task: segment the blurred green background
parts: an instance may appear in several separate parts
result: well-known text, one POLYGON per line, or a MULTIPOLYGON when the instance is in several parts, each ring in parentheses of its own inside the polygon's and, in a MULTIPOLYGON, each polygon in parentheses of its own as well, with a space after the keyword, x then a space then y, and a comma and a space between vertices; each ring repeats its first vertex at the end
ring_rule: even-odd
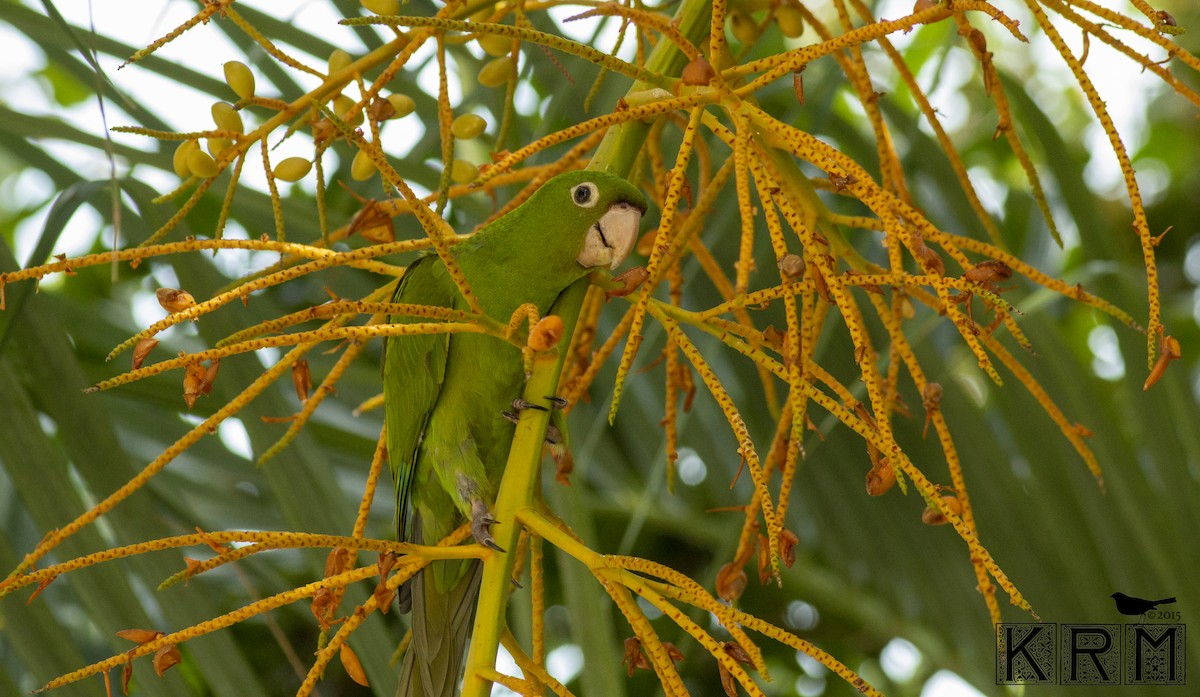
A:
MULTIPOLYGON (((1046 622, 1120 623, 1108 594, 1179 598, 1169 609, 1191 626, 1200 566, 1194 532, 1200 528, 1200 375, 1193 347, 1200 345, 1200 244, 1191 236, 1200 211, 1196 109, 1135 68, 1120 69, 1093 39, 1088 66, 1116 114, 1141 175, 1152 230, 1175 226, 1158 248, 1166 327, 1185 352, 1157 387, 1145 393, 1145 338, 1097 313, 1020 282, 1007 293, 1037 354, 1019 356, 1069 417, 1087 427, 1107 485, 1102 492, 1065 439, 1015 379, 992 386, 947 323, 928 315, 908 327, 931 379, 947 390, 943 405, 959 448, 983 543, 1046 622)), ((0 266, 6 270, 111 247, 113 235, 108 149, 120 184, 121 246, 144 240, 178 205, 149 202, 175 186, 170 146, 125 135, 106 142, 95 93, 103 93, 107 123, 188 130, 207 127, 209 102, 234 99, 221 77, 221 62, 241 54, 259 75, 260 91, 293 98, 304 88, 227 22, 213 21, 139 64, 117 72, 115 65, 198 9, 198 2, 148 3, 141 8, 8 1, 0 2, 0 40, 13 48, 12 69, 0 72, 0 266), (79 49, 94 50, 103 78, 79 49)), ((274 258, 223 251, 164 259, 132 269, 91 268, 71 277, 8 285, 0 326, 0 565, 7 573, 42 536, 104 497, 254 378, 274 355, 224 360, 213 394, 186 412, 175 373, 86 397, 79 390, 125 368, 103 361, 110 348, 162 315, 152 296, 157 286, 184 287, 199 299, 274 258)), ((811 414, 824 437, 809 436, 787 523, 799 535, 798 560, 779 588, 751 582, 742 606, 824 647, 889 695, 1018 694, 995 685, 993 635, 963 544, 951 529, 923 526, 918 496, 866 497, 862 480, 870 464, 860 439, 827 415, 811 414)), ((944 24, 895 38, 943 116, 1009 246, 1025 260, 1145 318, 1145 278, 1113 156, 1044 42, 1021 46, 988 32, 1020 129, 1046 184, 1067 249, 1057 250, 1005 144, 991 140, 996 114, 958 37, 944 24)), ((299 408, 290 384, 280 384, 170 465, 151 485, 58 549, 53 560, 194 529, 283 529, 348 534, 382 414, 352 415, 353 407, 380 391, 377 346, 371 346, 293 446, 259 469, 253 462, 287 427, 261 421, 299 408)), ((709 586, 736 546, 742 515, 710 510, 743 504, 751 487, 746 476, 729 489, 738 465, 733 438, 715 402, 702 392, 682 424, 679 488, 666 492, 660 365, 632 377, 614 427, 605 424, 613 372, 609 366, 571 418, 577 471, 569 489, 547 481, 548 498, 597 550, 660 560, 709 586)), ((320 576, 321 552, 264 555, 162 592, 153 589, 183 564, 177 551, 108 564, 60 579, 27 608, 25 590, 0 602, 0 695, 26 693, 58 675, 130 647, 113 633, 131 627, 180 628, 320 576)), ((317 627, 305 604, 184 645, 185 662, 160 681, 142 660, 135 671, 136 695, 292 695, 316 643, 317 627)), ((654 694, 658 688, 645 670, 628 680, 618 662, 627 627, 578 565, 551 559, 551 668, 579 695, 654 694)), ((876 50, 867 52, 911 187, 926 215, 949 231, 982 235, 942 153, 876 50)), ((344 297, 361 296, 382 281, 361 271, 337 269, 271 290, 166 334, 158 355, 206 346, 240 327, 326 300, 326 288, 344 297)), ((760 95, 768 112, 829 139, 875 170, 874 145, 836 65, 825 60, 806 71, 803 106, 783 82, 760 95)), ((339 0, 278 10, 263 2, 238 3, 239 11, 275 41, 317 66, 338 46, 356 55, 380 44, 379 32, 327 26, 334 17, 360 14, 359 3, 339 0)), ((524 50, 520 118, 501 150, 585 119, 581 97, 596 73, 588 63, 559 57, 577 83, 564 89, 560 70, 539 50, 524 50)), ((394 613, 370 619, 352 641, 375 687, 359 688, 335 665, 319 688, 321 695, 392 694, 395 670, 386 663, 404 628, 394 613)), ((419 69, 394 84, 417 100, 418 115, 388 126, 392 154, 404 158, 413 181, 432 189, 439 173, 436 126, 418 123, 433 108, 419 69)), ((774 681, 763 686, 768 695, 845 695, 853 690, 794 651, 763 641, 774 681)), ((765 451, 772 427, 752 365, 713 342, 701 342, 765 451)), ((920 397, 909 385, 902 398, 916 416, 896 423, 898 439, 932 480, 950 482, 935 439, 921 439, 920 397)), ((681 670, 693 695, 722 695, 713 658, 662 620, 654 624, 686 653, 681 670)), ((250 177, 237 196, 228 236, 256 236, 273 229, 267 194, 250 177)), ((460 103, 497 121, 503 95, 472 84, 482 57, 455 51, 460 103)), ((289 240, 319 238, 310 189, 300 184, 283 191, 289 240)), ((224 177, 172 236, 209 235, 220 208, 224 177)), ((846 337, 826 335, 820 361, 840 376, 853 371, 846 337)), ((476 195, 451 206, 451 222, 466 229, 490 212, 491 201, 476 195)), ((737 245, 719 234, 738 226, 732 197, 705 235, 718 254, 737 245)), ((341 185, 328 190, 331 225, 345 224, 359 206, 341 185)), ((384 495, 374 510, 368 534, 389 537, 392 513, 384 495)), ((1200 8, 1162 1, 1183 27, 1200 27, 1200 8)), ((595 103, 609 109, 628 86, 610 75, 595 103)), ((350 182, 345 147, 326 163, 332 177, 350 182)), ((718 302, 701 281, 684 301, 691 308, 718 302)), ((648 367, 663 341, 652 329, 638 361, 648 367)), ((101 695, 98 677, 53 694, 101 695)), ((1072 687, 1075 696, 1126 694, 1121 687, 1072 687)), ((336 357, 313 353, 312 375, 322 378, 336 357)), ((1200 90, 1198 76, 1171 63, 1180 80, 1200 90)), ((363 196, 380 197, 378 181, 353 185, 363 196)), ((1191 637, 1187 660, 1200 668, 1200 642, 1191 637)), ((1004 621, 1029 622, 1028 615, 1004 605, 1004 621)), ((1185 694, 1189 688, 1146 688, 1136 694, 1185 694)), ((300 137, 272 155, 304 154, 300 137)), ((876 14, 893 18, 909 8, 890 3, 876 14)), ((1200 29, 1179 40, 1200 53, 1200 29)), ((537 27, 565 31, 544 15, 533 15, 537 27)), ((777 51, 783 39, 772 29, 763 45, 777 51)), ((428 2, 413 2, 412 14, 432 12, 428 2)), ((527 609, 528 596, 517 592, 513 608, 527 609)), ((420 234, 404 221, 397 237, 420 234)))

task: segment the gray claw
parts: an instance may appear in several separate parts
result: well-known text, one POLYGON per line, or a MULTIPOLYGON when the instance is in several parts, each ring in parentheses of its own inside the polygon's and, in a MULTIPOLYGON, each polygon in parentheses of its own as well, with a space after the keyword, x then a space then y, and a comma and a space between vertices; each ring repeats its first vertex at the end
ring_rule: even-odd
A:
POLYGON ((512 401, 511 405, 514 410, 518 412, 528 409, 533 409, 543 411, 548 411, 547 408, 532 403, 520 398, 518 398, 512 401))
POLYGON ((502 411, 501 416, 507 420, 515 424, 518 422, 518 414, 511 411, 502 411))
POLYGON ((476 499, 472 501, 472 512, 471 531, 474 538, 479 544, 502 553, 507 551, 498 545, 489 530, 490 526, 499 523, 489 512, 481 500, 476 499))
POLYGON ((544 398, 552 403, 552 408, 561 410, 566 408, 570 404, 568 400, 557 396, 549 395, 544 398))

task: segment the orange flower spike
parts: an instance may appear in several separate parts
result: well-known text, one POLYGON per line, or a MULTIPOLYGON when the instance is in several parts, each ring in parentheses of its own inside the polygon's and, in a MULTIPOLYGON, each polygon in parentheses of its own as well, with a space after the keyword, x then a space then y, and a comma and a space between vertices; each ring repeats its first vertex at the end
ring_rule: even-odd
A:
POLYGON ((1160 354, 1143 386, 1143 391, 1147 390, 1158 382, 1171 362, 1181 357, 1181 347, 1179 341, 1171 336, 1163 334, 1159 340, 1160 354))

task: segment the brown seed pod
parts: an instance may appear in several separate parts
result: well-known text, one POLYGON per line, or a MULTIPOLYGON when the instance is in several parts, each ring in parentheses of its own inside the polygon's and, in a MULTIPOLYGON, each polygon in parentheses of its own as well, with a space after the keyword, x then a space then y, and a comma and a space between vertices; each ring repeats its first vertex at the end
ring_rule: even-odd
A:
POLYGON ((564 323, 560 317, 555 315, 548 315, 536 323, 529 336, 528 346, 536 352, 548 351, 558 345, 562 338, 565 331, 564 323))
POLYGON ((360 661, 355 653, 348 644, 343 643, 339 651, 339 658, 349 677, 358 684, 365 687, 370 687, 364 670, 360 661))
POLYGON ((170 313, 175 313, 193 306, 196 304, 192 295, 186 291, 178 289, 164 288, 160 288, 156 290, 156 296, 159 303, 162 307, 170 313))
POLYGON ((928 272, 940 276, 945 276, 945 267, 944 262, 938 253, 922 243, 916 250, 916 256, 922 267, 928 272))
POLYGON ((644 669, 649 670, 652 666, 642 650, 641 643, 637 637, 630 637, 624 640, 624 655, 622 664, 627 666, 628 676, 632 677, 636 669, 644 669))
POLYGON ((163 646, 158 649, 153 658, 153 666, 156 673, 160 678, 170 668, 180 663, 182 659, 177 645, 172 643, 163 646))
POLYGON ((133 628, 119 631, 115 633, 118 637, 135 643, 140 645, 150 642, 164 635, 161 631, 133 628))
POLYGON ((718 597, 729 603, 734 603, 743 593, 747 584, 747 576, 739 563, 729 562, 719 569, 716 579, 716 590, 718 597))
POLYGON ((778 261, 778 266, 783 276, 789 279, 796 279, 802 277, 806 268, 806 264, 801 256, 794 254, 787 254, 778 261))
POLYGON ((998 260, 985 260, 963 274, 962 279, 987 287, 996 282, 1006 280, 1011 277, 1013 270, 1005 263, 998 260))
POLYGON ((683 84, 689 86, 706 86, 716 75, 715 71, 707 60, 701 55, 699 55, 686 65, 681 74, 681 79, 683 84))
POLYGON ((895 485, 897 477, 888 457, 881 457, 867 474, 866 479, 866 490, 869 496, 880 496, 886 493, 895 485))
MULTIPOLYGON (((943 525, 949 522, 945 515, 941 511, 928 506, 922 513, 922 522, 931 526, 943 525)), ((962 512, 962 501, 955 496, 947 495, 940 498, 942 509, 951 512, 956 516, 960 516, 962 512)))
POLYGON ((305 358, 294 362, 291 368, 292 381, 298 397, 302 403, 307 401, 311 388, 311 375, 308 362, 305 358))
POLYGON ((132 354, 132 369, 136 370, 142 366, 149 353, 159 344, 159 340, 152 337, 148 337, 140 341, 135 347, 132 354))

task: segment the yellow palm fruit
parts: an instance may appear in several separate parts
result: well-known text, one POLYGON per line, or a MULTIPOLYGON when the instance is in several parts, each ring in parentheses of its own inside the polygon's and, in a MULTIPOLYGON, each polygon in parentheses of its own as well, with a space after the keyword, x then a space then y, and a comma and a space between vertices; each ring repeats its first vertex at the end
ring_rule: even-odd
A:
POLYGON ((401 3, 397 0, 360 0, 362 6, 371 12, 377 15, 393 15, 397 14, 401 3))
POLYGON ((803 34, 804 30, 803 15, 799 9, 791 5, 783 5, 776 11, 776 20, 781 31, 787 38, 798 38, 803 34))
POLYGON ((335 114, 349 125, 354 126, 360 125, 363 121, 363 114, 362 110, 351 113, 351 109, 355 106, 356 101, 343 95, 339 95, 334 101, 332 107, 335 114))
POLYGON ((416 107, 414 100, 409 96, 401 94, 392 94, 386 98, 396 112, 390 117, 395 119, 402 118, 412 113, 416 107))
POLYGON ((509 55, 512 49, 513 41, 511 38, 505 36, 488 34, 490 35, 480 35, 477 40, 481 48, 488 54, 497 57, 501 57, 509 55))
POLYGON ((376 172, 376 167, 367 152, 363 150, 359 150, 354 159, 351 166, 351 175, 354 180, 359 181, 364 181, 370 178, 376 172))
POLYGON ((255 95, 255 78, 249 67, 239 61, 224 62, 224 75, 227 82, 240 99, 249 99, 255 95))
POLYGON ((207 141, 207 149, 213 158, 219 158, 225 150, 232 146, 232 140, 225 138, 209 138, 207 141))
POLYGON ((732 12, 729 16, 729 22, 731 31, 736 39, 743 44, 753 44, 758 38, 759 33, 756 22, 749 16, 740 12, 732 12))
POLYGON ((341 49, 336 49, 331 54, 328 60, 328 69, 327 74, 333 74, 342 70, 349 66, 352 62, 352 57, 345 51, 341 49))
POLYGON ((305 177, 311 169, 312 163, 307 159, 300 157, 288 157, 277 164, 273 170, 273 176, 277 179, 290 182, 295 182, 305 177))
POLYGON ((451 168, 451 178, 455 183, 462 184, 467 184, 476 179, 479 173, 476 165, 464 160, 458 159, 453 161, 451 168))
POLYGON ((481 86, 493 88, 501 86, 506 84, 512 72, 512 59, 507 56, 492 59, 480 69, 478 76, 478 81, 481 86))
POLYGON ((467 140, 477 137, 483 133, 487 125, 485 120, 480 116, 473 114, 463 114, 454 119, 450 130, 456 139, 467 140))
POLYGON ((185 141, 178 146, 173 156, 173 169, 177 176, 184 178, 191 176, 192 173, 188 165, 188 157, 191 152, 199 149, 198 141, 193 139, 185 141))
POLYGON ((220 130, 229 131, 240 133, 244 133, 244 127, 242 119, 239 112, 230 104, 223 102, 216 102, 211 106, 211 111, 214 122, 220 130))
POLYGON ((209 154, 202 151, 197 148, 189 153, 187 157, 187 162, 188 170, 195 176, 205 179, 214 177, 219 173, 219 169, 215 161, 209 154))

